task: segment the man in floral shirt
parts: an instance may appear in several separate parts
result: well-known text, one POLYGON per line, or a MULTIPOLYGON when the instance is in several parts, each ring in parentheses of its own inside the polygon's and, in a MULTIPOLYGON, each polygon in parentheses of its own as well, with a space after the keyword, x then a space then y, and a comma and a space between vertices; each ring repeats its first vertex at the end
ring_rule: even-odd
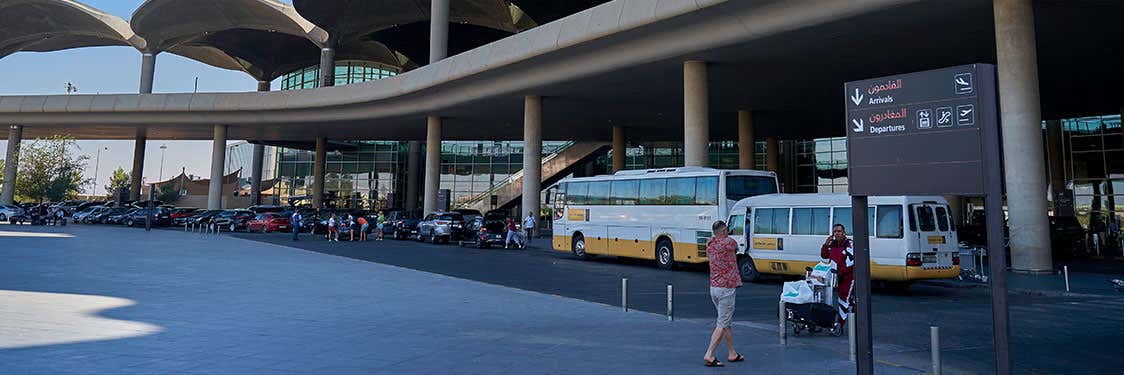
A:
POLYGON ((736 299, 736 288, 742 285, 736 259, 737 245, 736 241, 728 236, 727 224, 720 220, 711 225, 714 235, 707 243, 706 252, 709 261, 710 275, 710 294, 718 314, 716 326, 712 334, 709 346, 704 356, 705 366, 710 367, 718 367, 724 365, 712 354, 721 340, 725 340, 728 350, 728 362, 739 362, 745 359, 733 349, 732 336, 732 325, 733 315, 736 299))

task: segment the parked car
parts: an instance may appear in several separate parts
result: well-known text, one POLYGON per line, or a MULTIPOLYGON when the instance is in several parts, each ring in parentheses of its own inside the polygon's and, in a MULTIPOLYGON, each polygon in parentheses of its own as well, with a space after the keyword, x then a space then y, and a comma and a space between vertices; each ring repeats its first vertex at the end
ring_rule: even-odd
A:
POLYGON ((452 241, 458 241, 470 238, 472 234, 465 232, 464 228, 467 223, 477 218, 482 218, 483 214, 479 210, 473 209, 455 209, 450 212, 462 214, 462 220, 451 222, 451 235, 450 237, 452 241))
POLYGON ((236 209, 234 210, 225 210, 213 217, 213 223, 218 227, 233 232, 245 228, 248 221, 257 216, 253 211, 242 209, 236 209))
POLYGON ((135 212, 141 209, 138 208, 131 208, 120 212, 106 217, 105 222, 109 224, 124 224, 125 218, 131 216, 135 212))
POLYGON ((89 224, 107 224, 110 216, 124 214, 129 209, 122 207, 104 207, 99 209, 83 218, 82 222, 89 224))
POLYGON ((464 229, 465 239, 458 242, 462 246, 475 246, 482 249, 488 248, 492 245, 503 246, 506 238, 506 225, 505 220, 507 216, 501 212, 490 212, 481 217, 477 217, 466 223, 464 229))
POLYGON ((0 221, 8 221, 14 217, 21 217, 25 215, 24 209, 18 206, 12 205, 0 205, 0 221))
POLYGON ((384 232, 384 235, 388 235, 397 240, 402 240, 411 238, 417 234, 417 228, 422 216, 422 210, 408 210, 406 211, 400 211, 393 213, 393 219, 387 219, 390 225, 384 225, 384 231, 386 227, 391 227, 389 232, 384 232))
POLYGON ((247 232, 257 232, 268 233, 276 231, 289 231, 291 227, 291 222, 289 217, 279 212, 271 212, 269 213, 263 213, 256 215, 256 217, 246 223, 246 228, 247 232))
MULTIPOLYGON (((128 215, 122 219, 124 225, 131 227, 136 226, 144 226, 150 211, 146 208, 142 209, 137 209, 133 211, 128 215)), ((166 226, 172 224, 171 213, 167 208, 158 207, 152 209, 152 226, 166 226)))
POLYGON ((77 223, 85 223, 84 219, 88 216, 99 210, 105 208, 102 206, 88 206, 87 208, 81 209, 76 212, 71 216, 72 222, 77 223))
POLYGON ((186 221, 186 219, 198 213, 205 211, 206 210, 198 208, 190 207, 180 207, 172 209, 171 210, 170 216, 172 220, 172 224, 177 226, 184 225, 186 221))
POLYGON ((452 233, 452 222, 463 222, 463 217, 461 214, 452 212, 436 212, 428 215, 418 224, 418 240, 423 242, 427 240, 433 243, 446 242, 450 241, 452 233))
POLYGON ((358 209, 341 209, 337 210, 321 210, 320 214, 313 221, 309 222, 312 223, 311 233, 316 234, 327 234, 327 223, 332 214, 335 213, 339 220, 345 220, 349 213, 357 219, 367 214, 365 211, 358 209))
POLYGON ((289 207, 273 205, 257 205, 246 208, 249 210, 254 212, 258 214, 265 213, 281 213, 287 211, 291 211, 289 207))
POLYGON ((195 225, 206 225, 210 224, 213 219, 225 210, 206 210, 188 218, 186 221, 195 225))

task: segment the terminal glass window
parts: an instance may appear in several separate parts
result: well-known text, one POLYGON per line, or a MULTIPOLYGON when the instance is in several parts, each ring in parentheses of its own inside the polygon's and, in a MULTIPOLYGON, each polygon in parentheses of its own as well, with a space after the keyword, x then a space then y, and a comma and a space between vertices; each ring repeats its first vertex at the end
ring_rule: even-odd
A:
POLYGON ((637 205, 639 186, 639 180, 620 180, 618 181, 613 181, 611 185, 611 205, 637 205))
POLYGON ((694 203, 697 205, 717 205, 718 201, 718 177, 700 177, 696 179, 696 194, 694 203))
POLYGON ((902 206, 896 205, 880 205, 876 207, 876 213, 877 217, 875 230, 877 238, 902 238, 903 233, 902 206))
POLYGON ((671 178, 667 180, 667 194, 672 205, 690 205, 694 203, 695 199, 695 191, 696 185, 695 178, 671 178))
POLYGON ((792 234, 805 235, 828 235, 830 232, 830 208, 794 208, 792 222, 792 234))
POLYGON ((668 199, 666 193, 667 180, 662 178, 658 178, 654 179, 646 179, 640 181, 640 205, 662 205, 667 204, 668 199))
POLYGON ((586 204, 593 205, 604 205, 609 204, 610 181, 605 181, 603 182, 589 182, 589 189, 586 204))

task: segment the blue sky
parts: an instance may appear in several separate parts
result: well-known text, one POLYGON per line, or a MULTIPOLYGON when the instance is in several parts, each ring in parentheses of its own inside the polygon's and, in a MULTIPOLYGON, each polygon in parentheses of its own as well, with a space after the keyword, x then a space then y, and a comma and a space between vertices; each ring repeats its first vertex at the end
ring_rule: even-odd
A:
MULTIPOLYGON (((111 93, 137 93, 139 85, 140 53, 130 47, 95 47, 44 53, 34 52, 20 52, 0 59, 0 72, 4 72, 4 79, 0 85, 0 95, 63 94, 67 83, 72 82, 82 94, 111 93)), ((157 59, 154 92, 162 93, 179 92, 192 92, 195 88, 195 78, 198 77, 198 92, 235 92, 256 90, 256 81, 243 72, 220 69, 168 53, 161 53, 157 59)), ((190 174, 209 176, 211 141, 148 141, 144 175, 146 181, 155 181, 160 175, 161 145, 166 145, 163 173, 165 178, 176 174, 183 167, 190 174)), ((94 177, 94 155, 99 148, 109 147, 109 151, 101 151, 96 192, 101 193, 111 171, 120 166, 127 171, 131 168, 133 141, 80 141, 78 152, 92 157, 85 176, 94 177)), ((127 20, 143 0, 84 0, 85 4, 127 20)), ((6 133, 0 141, 0 149, 7 149, 6 133)), ((278 89, 276 81, 273 88, 278 89)))

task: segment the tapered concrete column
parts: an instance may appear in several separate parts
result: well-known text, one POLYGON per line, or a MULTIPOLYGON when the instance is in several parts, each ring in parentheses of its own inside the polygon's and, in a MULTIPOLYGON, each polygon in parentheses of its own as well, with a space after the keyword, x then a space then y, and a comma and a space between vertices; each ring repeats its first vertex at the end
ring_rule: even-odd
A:
POLYGON ((320 87, 327 87, 334 86, 335 77, 334 73, 335 67, 334 49, 325 47, 321 49, 320 66, 320 87))
POLYGON ((621 126, 613 126, 612 131, 612 172, 614 173, 626 169, 626 164, 627 150, 625 129, 621 126))
POLYGON ((1046 192, 1047 184, 1045 174, 1037 60, 1033 7, 1032 0, 993 0, 994 11, 1001 118, 1002 144, 1004 155, 1004 171, 1009 221, 1011 266, 1015 271, 1036 273, 1052 271, 1046 192))
POLYGON ((739 169, 755 169, 755 136, 751 112, 747 110, 738 110, 738 135, 739 157, 739 169))
POLYGON ((227 134, 227 125, 215 125, 213 132, 213 142, 211 166, 211 173, 208 192, 208 209, 222 209, 222 200, 224 193, 222 189, 223 184, 227 134))
POLYGON ((326 172, 326 138, 322 137, 317 137, 315 143, 315 151, 313 169, 312 203, 314 208, 323 208, 324 191, 326 172))
POLYGON ((425 214, 431 213, 437 210, 437 196, 440 184, 440 167, 441 145, 442 119, 436 116, 429 116, 427 119, 427 139, 425 161, 425 174, 424 189, 423 210, 425 214))
POLYGON ((142 53, 141 70, 141 76, 139 84, 139 93, 144 94, 152 93, 153 90, 154 74, 156 59, 156 53, 144 52, 142 53))
POLYGON ((412 210, 417 208, 419 179, 421 176, 421 145, 419 141, 409 141, 408 147, 406 193, 404 199, 404 207, 408 210, 412 210))
POLYGON ((9 129, 6 157, 4 162, 3 185, 2 190, 0 190, 0 204, 9 205, 14 203, 14 199, 18 168, 19 149, 22 138, 22 133, 23 127, 20 125, 11 125, 9 129))
POLYGON ((709 124, 707 66, 705 61, 686 61, 684 67, 684 165, 703 167, 708 165, 709 124))
POLYGON ((253 205, 258 205, 262 204, 261 193, 262 187, 263 169, 265 146, 261 144, 253 144, 252 166, 251 177, 251 201, 253 205))
POLYGON ((766 140, 766 169, 779 174, 779 148, 780 148, 778 139, 774 137, 768 137, 766 140))
POLYGON ((444 59, 447 55, 448 35, 449 13, 449 0, 431 0, 431 12, 429 62, 432 63, 444 59))
MULTIPOLYGON (((542 152, 542 100, 540 96, 526 96, 525 101, 524 126, 524 155, 523 160, 522 211, 518 217, 525 217, 529 212, 534 214, 537 220, 540 207, 542 152)), ((537 237, 539 230, 537 226, 532 233, 537 237)), ((616 161, 616 153, 614 153, 614 164, 616 161)), ((617 127, 613 127, 615 135, 617 127)))
POLYGON ((147 129, 143 127, 136 129, 132 169, 130 176, 130 188, 129 195, 131 200, 135 201, 140 200, 141 194, 141 188, 143 177, 143 168, 147 138, 147 129))

